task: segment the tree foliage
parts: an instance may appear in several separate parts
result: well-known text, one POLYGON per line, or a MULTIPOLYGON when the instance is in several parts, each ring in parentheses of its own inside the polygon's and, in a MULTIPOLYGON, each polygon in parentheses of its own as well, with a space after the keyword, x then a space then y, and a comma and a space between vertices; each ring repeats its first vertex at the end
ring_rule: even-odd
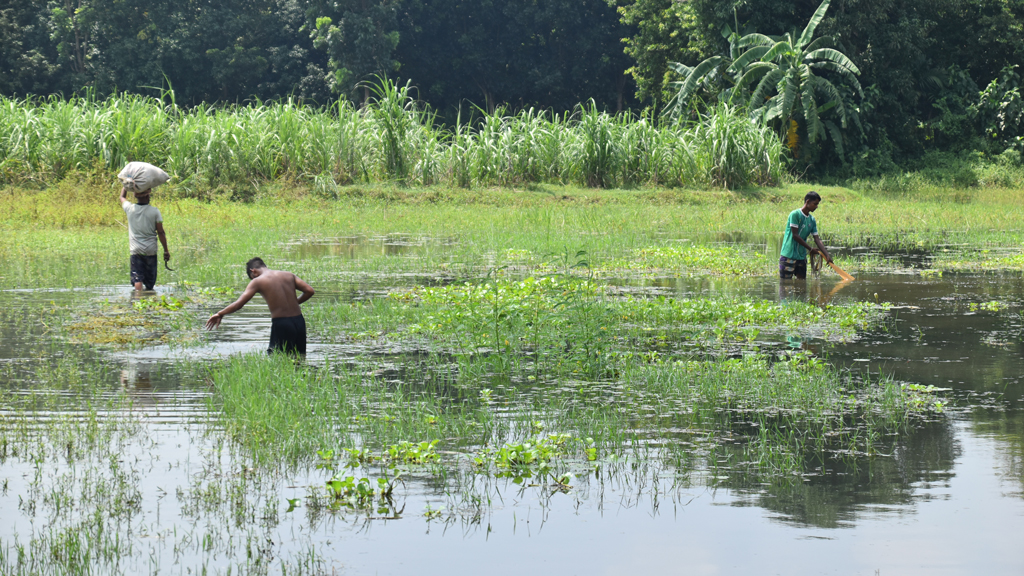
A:
POLYGON ((665 103, 671 100, 674 95, 669 84, 672 80, 669 61, 677 61, 687 64, 695 63, 715 49, 707 36, 698 27, 696 16, 689 3, 682 3, 671 0, 609 0, 615 5, 623 23, 636 31, 633 35, 622 39, 624 51, 633 61, 627 71, 632 77, 637 86, 637 97, 643 102, 665 103))
MULTIPOLYGON (((978 111, 980 89, 998 77, 1004 67, 1024 61, 1024 0, 834 0, 817 30, 820 36, 834 39, 834 48, 844 54, 861 72, 858 77, 866 95, 857 107, 861 130, 846 130, 844 142, 848 158, 855 160, 849 169, 865 174, 887 169, 935 147, 975 146, 984 129, 978 111), (955 141, 939 129, 939 125, 951 128, 956 123, 969 132, 960 132, 955 141)), ((700 53, 677 51, 674 60, 692 67, 709 57, 729 53, 729 40, 720 34, 725 24, 742 30, 741 35, 754 30, 798 34, 818 6, 818 0, 690 0, 682 7, 693 14, 693 23, 687 32, 699 38, 700 53)), ((644 76, 645 69, 636 66, 638 86, 653 85, 652 93, 662 90, 681 76, 661 77, 656 70, 644 76)), ((815 159, 821 165, 838 164, 838 155, 815 159)), ((637 5, 654 0, 636 0, 630 5, 637 5)))
POLYGON ((419 89, 419 96, 442 110, 472 101, 489 112, 504 103, 519 107, 553 107, 563 112, 593 97, 605 109, 622 109, 632 104, 633 85, 624 74, 630 62, 622 50, 621 39, 629 34, 628 27, 620 23, 614 10, 603 0, 563 0, 544 2, 529 0, 408 0, 400 25, 401 39, 396 55, 401 64, 400 75, 411 80, 419 89))
POLYGON ((676 62, 669 64, 684 77, 677 83, 679 90, 671 110, 677 116, 687 105, 699 86, 713 79, 726 78, 731 86, 722 92, 731 103, 744 105, 763 121, 776 124, 783 135, 788 135, 789 148, 797 154, 798 131, 802 132, 812 144, 831 136, 839 156, 843 157, 843 130, 824 114, 831 112, 845 130, 849 119, 858 120, 853 104, 846 95, 820 72, 830 72, 855 89, 859 96, 864 95, 856 76, 861 72, 843 53, 830 47, 832 39, 824 37, 815 38, 815 34, 829 7, 830 0, 823 0, 800 34, 789 32, 775 38, 754 32, 741 37, 727 26, 722 32, 730 41, 729 54, 712 56, 693 68, 676 62))
MULTIPOLYGON (((398 67, 398 62, 393 59, 393 53, 399 42, 399 33, 397 29, 397 13, 400 0, 314 0, 306 11, 313 26, 314 45, 328 54, 332 77, 332 85, 337 93, 348 94, 354 92, 359 85, 375 76, 392 74, 398 67)), ((369 92, 364 89, 364 100, 369 97, 369 92)))

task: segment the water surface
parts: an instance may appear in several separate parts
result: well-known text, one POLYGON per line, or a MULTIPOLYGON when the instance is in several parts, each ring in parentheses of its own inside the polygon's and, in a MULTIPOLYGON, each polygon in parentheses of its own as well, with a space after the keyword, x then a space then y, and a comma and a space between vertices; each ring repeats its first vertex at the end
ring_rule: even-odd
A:
MULTIPOLYGON (((322 470, 292 470, 240 482, 246 472, 210 429, 209 387, 199 376, 178 369, 182 357, 215 363, 227 355, 265 349, 270 323, 258 299, 223 323, 205 345, 89 349, 85 361, 94 363, 109 389, 125 391, 133 403, 126 418, 143 429, 119 454, 140 489, 140 507, 132 515, 135 544, 123 572, 186 573, 204 568, 220 573, 245 561, 249 547, 264 546, 277 561, 300 567, 309 549, 323 559, 319 571, 346 574, 517 574, 527 571, 575 574, 685 573, 690 574, 1022 574, 1024 559, 1019 542, 1024 527, 1024 278, 1004 275, 863 275, 845 286, 826 275, 781 288, 776 279, 731 280, 695 279, 620 280, 617 285, 644 293, 689 297, 700 295, 749 295, 770 299, 809 299, 824 305, 845 300, 890 302, 893 306, 883 324, 845 343, 826 343, 809 334, 791 333, 771 345, 806 348, 864 379, 890 375, 904 382, 948 388, 948 411, 906 433, 890 454, 816 472, 795 483, 753 486, 729 475, 686 482, 669 466, 578 478, 566 494, 492 478, 481 490, 491 501, 475 511, 466 507, 428 520, 422 511, 450 503, 426 475, 410 475, 400 497, 401 519, 387 520, 354 513, 318 516, 302 506, 289 512, 287 499, 304 497, 307 486, 323 483, 322 470), (238 506, 204 506, 204 494, 243 485, 246 491, 238 506)), ((55 362, 64 349, 51 343, 40 311, 78 301, 131 306, 130 290, 120 287, 70 291, 11 291, 0 294, 0 363, 17 368, 5 388, 24 394, 33 386, 25 373, 55 362)), ((0 547, 26 541, 42 520, 25 509, 24 500, 40 487, 55 486, 87 463, 49 467, 52 478, 33 483, 37 470, 29 459, 8 455, 0 465, 0 547)), ((318 298, 361 299, 386 291, 387 286, 340 284, 318 288, 318 298)), ((308 361, 316 366, 331 358, 353 358, 367 351, 312 342, 308 361)), ((209 314, 232 299, 225 295, 209 314)), ((74 418, 57 410, 55 418, 74 418)))

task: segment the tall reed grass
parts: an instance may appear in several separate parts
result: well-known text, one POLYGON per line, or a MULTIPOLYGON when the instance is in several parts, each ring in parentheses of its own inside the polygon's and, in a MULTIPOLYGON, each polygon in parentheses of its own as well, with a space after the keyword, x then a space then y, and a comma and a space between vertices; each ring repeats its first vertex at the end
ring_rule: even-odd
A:
POLYGON ((573 184, 594 187, 628 187, 644 185, 730 187, 778 184, 784 175, 781 143, 771 131, 723 104, 696 122, 667 124, 648 116, 609 115, 590 103, 563 114, 531 109, 513 113, 500 108, 493 113, 480 112, 473 122, 447 127, 436 126, 434 115, 412 97, 408 88, 384 81, 374 89, 375 98, 359 110, 343 100, 321 109, 300 106, 288 100, 220 108, 203 105, 187 110, 154 98, 132 95, 113 96, 107 99, 53 97, 27 100, 0 97, 0 183, 53 183, 72 173, 101 166, 115 172, 128 161, 146 161, 162 166, 173 176, 172 182, 185 196, 219 187, 248 187, 285 176, 310 182, 318 193, 331 197, 340 183, 400 182, 412 185, 503 186, 537 183, 573 184))

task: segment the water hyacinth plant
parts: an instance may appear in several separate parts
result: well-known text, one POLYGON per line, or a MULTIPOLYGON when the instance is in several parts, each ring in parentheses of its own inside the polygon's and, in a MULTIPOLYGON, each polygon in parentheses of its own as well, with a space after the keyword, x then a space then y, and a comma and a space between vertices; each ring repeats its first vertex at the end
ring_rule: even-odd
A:
POLYGON ((566 114, 530 109, 512 113, 502 107, 491 113, 479 110, 472 122, 443 127, 435 125, 435 116, 413 98, 409 88, 383 79, 371 89, 375 97, 359 110, 343 99, 326 108, 309 108, 288 100, 220 108, 202 105, 187 110, 159 99, 132 95, 113 96, 103 101, 92 98, 0 99, 0 183, 54 183, 74 172, 99 167, 114 172, 129 161, 147 161, 163 167, 174 177, 169 188, 189 197, 220 187, 239 189, 285 177, 310 182, 319 192, 331 195, 332 184, 396 182, 412 185, 505 186, 538 183, 570 184, 605 188, 649 185, 731 187, 778 184, 783 176, 782 145, 768 129, 724 104, 694 122, 662 122, 647 116, 603 113, 592 101, 566 114))

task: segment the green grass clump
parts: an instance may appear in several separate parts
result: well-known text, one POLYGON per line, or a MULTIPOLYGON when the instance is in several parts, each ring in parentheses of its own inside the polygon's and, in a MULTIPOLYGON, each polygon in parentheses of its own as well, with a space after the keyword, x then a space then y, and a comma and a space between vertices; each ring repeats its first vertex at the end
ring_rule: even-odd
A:
POLYGON ((524 381, 495 380, 464 371, 436 380, 446 363, 440 358, 433 359, 434 379, 405 374, 401 380, 364 376, 368 363, 357 369, 311 370, 282 357, 249 356, 211 370, 220 414, 218 425, 229 431, 234 444, 262 463, 313 462, 316 454, 348 453, 349 467, 412 465, 443 478, 466 464, 481 466, 475 473, 486 475, 515 467, 510 478, 585 469, 593 463, 636 458, 662 466, 676 450, 691 446, 691 460, 707 459, 698 469, 714 468, 722 438, 747 446, 747 458, 730 466, 736 470, 752 466, 767 481, 778 475, 778 466, 803 472, 838 458, 887 452, 887 441, 915 412, 932 408, 893 381, 860 382, 836 372, 821 360, 799 354, 779 363, 757 356, 734 359, 651 362, 638 358, 622 363, 616 380, 524 381), (654 452, 645 443, 656 439, 654 452))
POLYGON ((217 394, 211 400, 213 407, 224 415, 226 434, 243 444, 254 446, 274 446, 284 454, 308 451, 335 444, 348 417, 345 390, 335 386, 331 378, 311 368, 296 367, 293 361, 285 355, 258 356, 244 355, 230 358, 226 363, 211 372, 210 383, 217 394))
POLYGON ((490 416, 476 413, 477 407, 458 398, 436 394, 437 388, 428 378, 409 382, 389 381, 378 376, 366 375, 358 366, 330 365, 320 369, 298 364, 286 355, 258 355, 233 356, 227 363, 210 368, 208 378, 216 394, 209 400, 227 434, 253 458, 264 463, 301 461, 319 450, 349 448, 371 445, 376 447, 401 446, 403 442, 428 438, 481 438, 490 416))

